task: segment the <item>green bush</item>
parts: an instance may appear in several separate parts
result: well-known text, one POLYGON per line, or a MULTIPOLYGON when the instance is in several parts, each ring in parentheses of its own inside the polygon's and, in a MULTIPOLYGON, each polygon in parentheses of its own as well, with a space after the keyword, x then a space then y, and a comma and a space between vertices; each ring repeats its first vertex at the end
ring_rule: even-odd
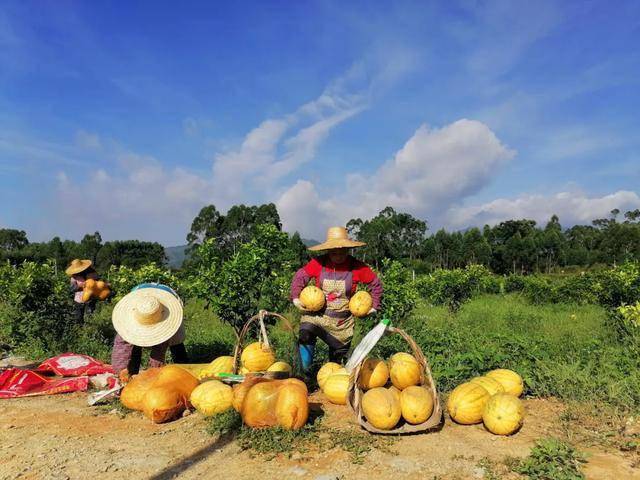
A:
POLYGON ((560 440, 552 438, 538 440, 527 458, 517 463, 513 470, 518 473, 525 475, 532 480, 581 480, 585 478, 582 472, 582 464, 586 463, 586 458, 584 454, 578 451, 572 446, 560 440))
POLYGON ((412 273, 398 261, 384 261, 381 276, 381 281, 383 285, 384 291, 381 308, 384 315, 392 320, 396 324, 401 324, 410 314, 416 305, 417 297, 417 292, 412 281, 412 273))

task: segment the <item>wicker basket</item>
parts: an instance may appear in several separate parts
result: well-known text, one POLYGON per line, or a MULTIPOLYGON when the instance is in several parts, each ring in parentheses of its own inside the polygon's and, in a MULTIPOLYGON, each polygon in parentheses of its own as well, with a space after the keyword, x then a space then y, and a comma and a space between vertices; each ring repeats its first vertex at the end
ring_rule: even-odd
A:
POLYGON ((358 422, 364 429, 372 433, 381 434, 406 434, 422 432, 435 429, 441 425, 443 417, 441 403, 429 364, 420 348, 412 338, 404 331, 398 328, 392 327, 388 327, 388 332, 402 336, 409 345, 414 355, 421 367, 421 375, 420 384, 428 388, 431 392, 434 403, 433 411, 430 417, 423 423, 414 425, 406 422, 400 422, 398 427, 390 430, 380 430, 369 423, 364 416, 362 409, 362 397, 364 393, 358 386, 357 382, 363 362, 356 366, 350 377, 350 381, 348 395, 348 402, 355 415, 358 422))
MULTIPOLYGON (((287 318, 277 313, 260 310, 259 313, 250 318, 245 324, 238 336, 236 345, 234 349, 234 364, 233 373, 237 374, 240 367, 240 361, 243 348, 243 343, 248 333, 253 325, 257 323, 258 331, 258 341, 270 348, 270 344, 264 319, 270 316, 281 320, 287 330, 291 332, 294 341, 297 347, 297 337, 294 329, 287 318)), ((291 367, 295 373, 296 367, 300 364, 299 357, 299 353, 296 347, 291 367)))

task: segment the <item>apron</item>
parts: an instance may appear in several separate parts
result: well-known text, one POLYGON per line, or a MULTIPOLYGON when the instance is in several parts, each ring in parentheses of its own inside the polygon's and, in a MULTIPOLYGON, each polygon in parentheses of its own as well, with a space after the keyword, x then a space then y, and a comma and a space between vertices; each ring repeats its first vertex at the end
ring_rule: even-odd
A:
POLYGON ((303 315, 301 321, 319 326, 336 339, 343 343, 347 343, 353 337, 355 321, 349 309, 349 301, 353 285, 353 275, 351 271, 336 271, 322 267, 320 278, 320 287, 325 295, 326 303, 324 312, 320 313, 303 315))

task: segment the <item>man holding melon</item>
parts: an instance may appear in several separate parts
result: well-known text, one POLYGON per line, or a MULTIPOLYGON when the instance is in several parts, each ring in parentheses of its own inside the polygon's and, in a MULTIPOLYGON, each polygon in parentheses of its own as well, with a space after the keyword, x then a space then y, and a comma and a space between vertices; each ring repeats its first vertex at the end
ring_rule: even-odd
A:
POLYGON ((330 361, 341 362, 348 352, 354 331, 355 317, 363 317, 376 312, 380 305, 382 294, 382 286, 380 280, 370 267, 350 255, 349 249, 364 246, 365 243, 351 240, 345 228, 341 227, 330 227, 327 232, 327 240, 308 249, 312 251, 325 251, 326 253, 311 260, 295 274, 291 286, 291 298, 295 306, 303 312, 299 334, 299 347, 303 370, 307 371, 311 368, 316 342, 319 338, 329 346, 330 361), (358 286, 364 286, 368 292, 358 291, 358 286), (311 280, 315 280, 315 286, 310 285, 311 280))
POLYGON ((97 299, 104 300, 110 295, 109 283, 99 280, 96 270, 92 266, 92 261, 88 259, 74 259, 70 263, 65 272, 70 278, 70 287, 74 301, 73 318, 76 323, 81 324, 84 319, 84 315, 87 310, 90 314, 94 311, 97 299))

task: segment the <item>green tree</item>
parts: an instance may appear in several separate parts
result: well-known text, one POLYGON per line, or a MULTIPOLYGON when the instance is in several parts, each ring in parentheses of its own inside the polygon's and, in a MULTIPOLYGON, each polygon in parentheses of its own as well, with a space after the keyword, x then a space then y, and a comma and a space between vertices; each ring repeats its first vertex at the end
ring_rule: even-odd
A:
POLYGON ((14 251, 19 250, 25 247, 29 244, 25 231, 14 229, 10 229, 4 228, 0 230, 0 249, 7 251, 14 251))

